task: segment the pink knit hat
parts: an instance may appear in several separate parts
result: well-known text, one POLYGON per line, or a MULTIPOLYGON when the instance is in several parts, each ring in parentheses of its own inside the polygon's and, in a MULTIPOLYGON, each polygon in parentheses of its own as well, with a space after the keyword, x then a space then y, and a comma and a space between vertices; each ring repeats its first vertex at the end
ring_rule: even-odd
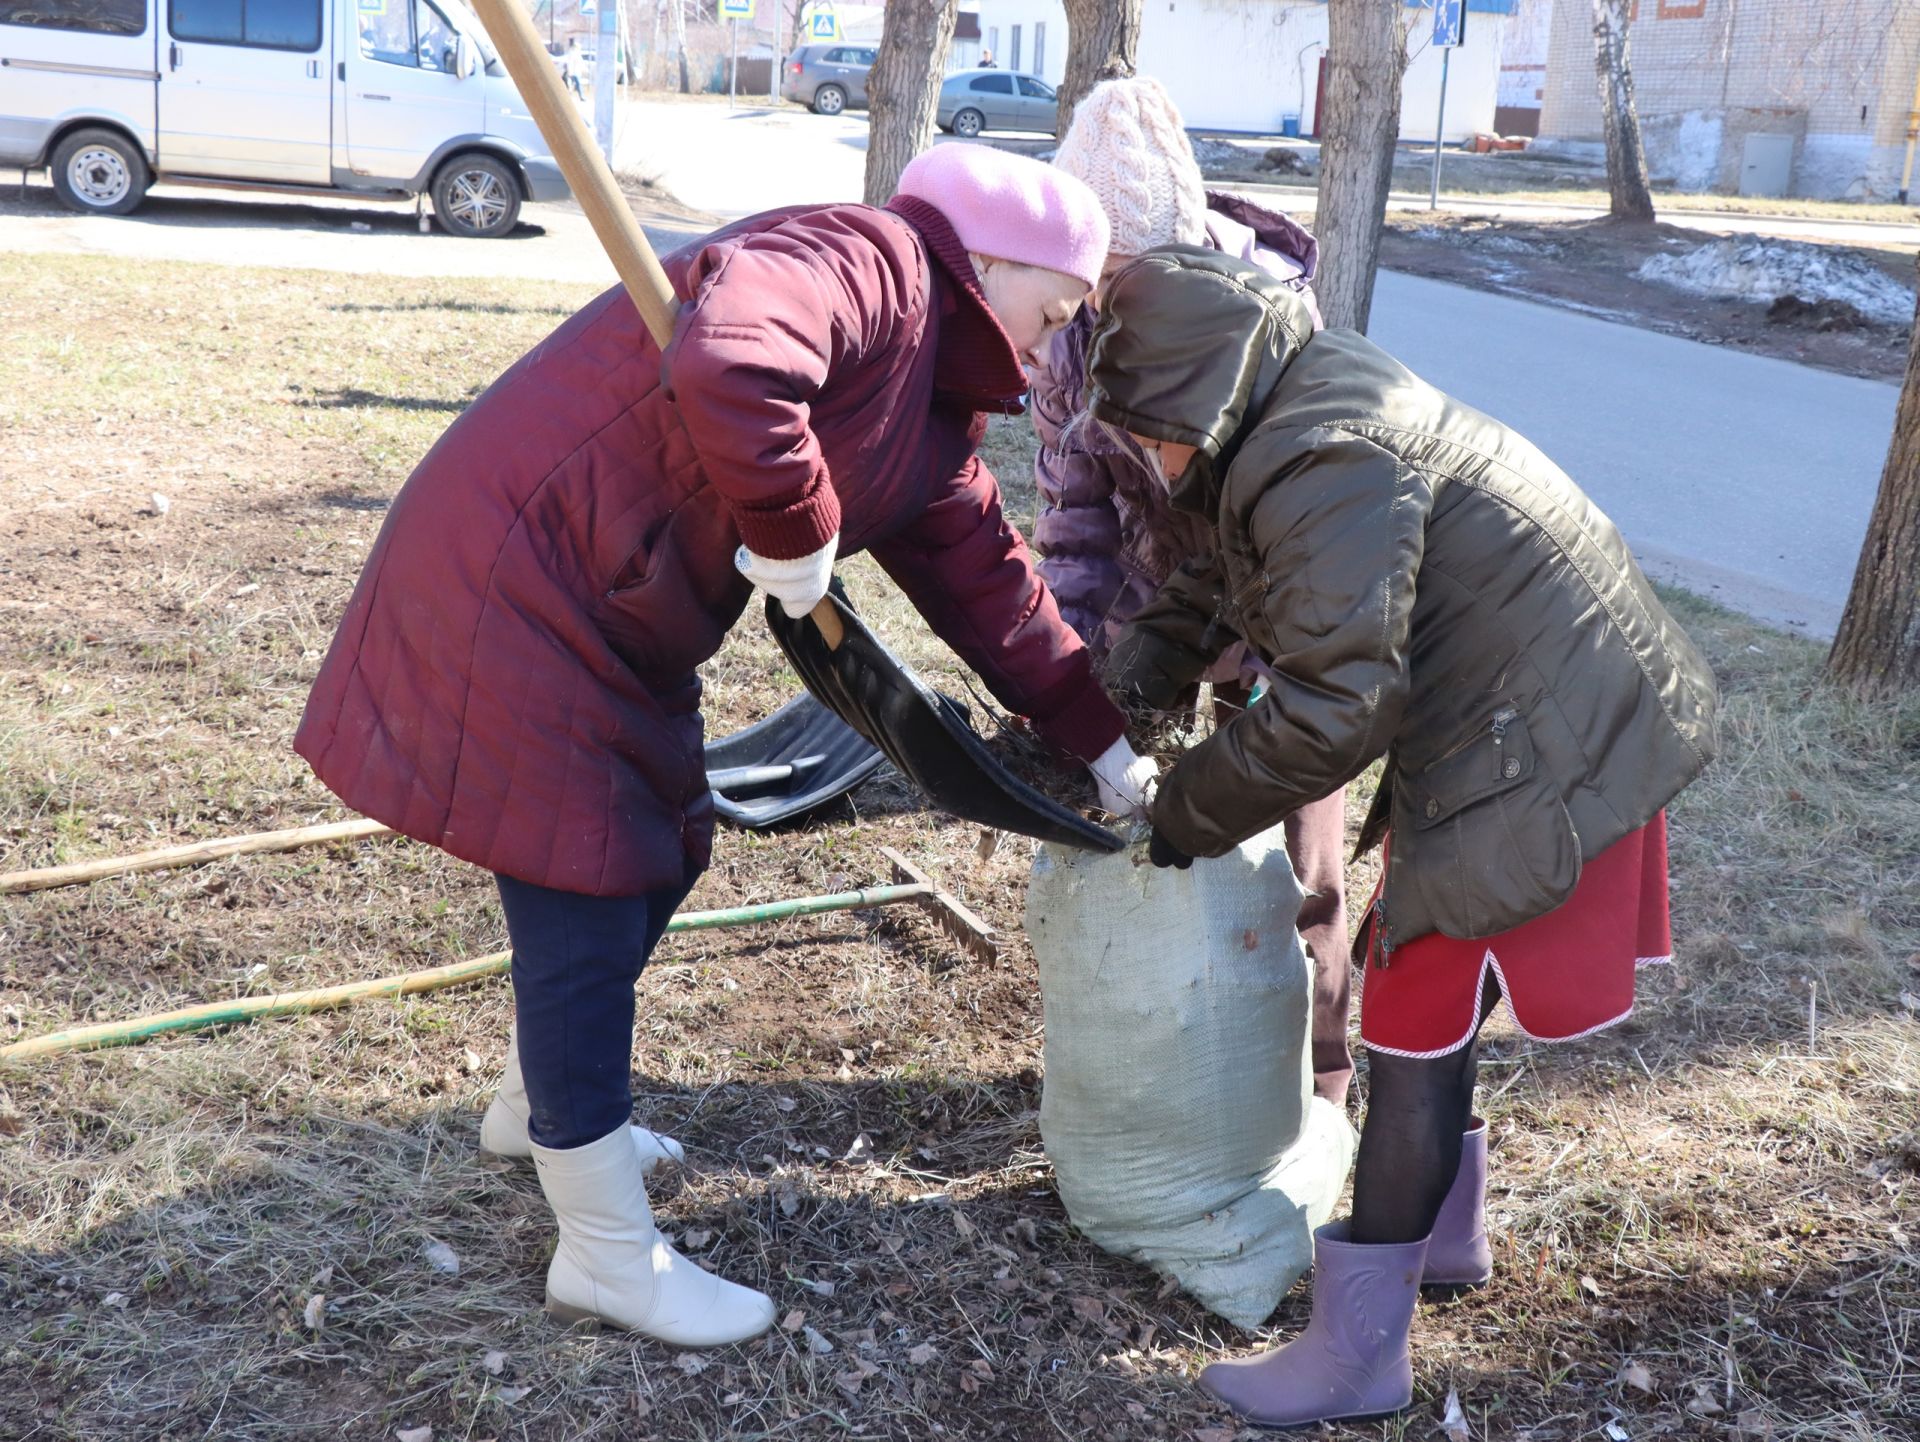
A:
POLYGON ((955 142, 935 145, 911 161, 902 173, 896 194, 918 198, 941 211, 969 252, 1058 271, 1096 286, 1108 251, 1109 222, 1096 196, 1083 182, 1049 165, 981 144, 955 142))

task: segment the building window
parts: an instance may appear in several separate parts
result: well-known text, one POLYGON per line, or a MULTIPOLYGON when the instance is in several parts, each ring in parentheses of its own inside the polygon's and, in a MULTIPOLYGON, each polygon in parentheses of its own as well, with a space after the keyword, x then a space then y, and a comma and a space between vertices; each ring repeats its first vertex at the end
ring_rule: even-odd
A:
POLYGON ((105 3, 93 3, 89 0, 0 0, 0 23, 121 36, 138 36, 146 31, 146 0, 109 0, 105 3))
POLYGON ((1022 26, 1016 25, 1010 28, 1011 42, 1008 60, 1008 68, 1017 71, 1021 69, 1022 46, 1022 26))
POLYGON ((1043 21, 1034 25, 1034 48, 1032 72, 1036 75, 1043 75, 1045 67, 1045 50, 1046 28, 1043 21))
POLYGON ((996 26, 987 28, 986 60, 997 61, 1000 57, 999 28, 996 26))

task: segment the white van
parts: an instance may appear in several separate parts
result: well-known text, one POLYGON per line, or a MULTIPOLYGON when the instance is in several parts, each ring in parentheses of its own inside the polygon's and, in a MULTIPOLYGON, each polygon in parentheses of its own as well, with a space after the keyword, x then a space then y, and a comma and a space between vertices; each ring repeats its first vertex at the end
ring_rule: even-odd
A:
POLYGON ((568 187, 478 20, 457 0, 0 0, 0 169, 47 167, 60 200, 83 213, 124 214, 137 207, 154 181, 401 199, 429 192, 440 224, 456 235, 491 238, 512 230, 523 200, 563 199, 568 187))

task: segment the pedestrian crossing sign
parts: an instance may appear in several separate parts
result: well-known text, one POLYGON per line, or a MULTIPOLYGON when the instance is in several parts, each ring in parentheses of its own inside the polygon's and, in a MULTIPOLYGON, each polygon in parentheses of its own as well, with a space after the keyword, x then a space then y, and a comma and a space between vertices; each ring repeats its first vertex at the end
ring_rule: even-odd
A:
POLYGON ((720 0, 719 14, 721 19, 752 21, 755 14, 755 0, 720 0))
POLYGON ((837 15, 831 5, 816 5, 810 9, 807 19, 806 30, 809 40, 828 42, 838 41, 841 37, 837 15))

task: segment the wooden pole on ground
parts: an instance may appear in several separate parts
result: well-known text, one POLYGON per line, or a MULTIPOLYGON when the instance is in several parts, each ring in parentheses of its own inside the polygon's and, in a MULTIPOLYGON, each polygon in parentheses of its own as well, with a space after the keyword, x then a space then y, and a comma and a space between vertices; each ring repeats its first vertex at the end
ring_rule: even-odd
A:
POLYGON ((285 851, 341 840, 352 840, 389 834, 389 828, 378 822, 362 818, 350 821, 307 826, 178 845, 145 852, 38 869, 0 873, 0 895, 25 893, 91 882, 115 876, 198 865, 231 856, 285 851))

